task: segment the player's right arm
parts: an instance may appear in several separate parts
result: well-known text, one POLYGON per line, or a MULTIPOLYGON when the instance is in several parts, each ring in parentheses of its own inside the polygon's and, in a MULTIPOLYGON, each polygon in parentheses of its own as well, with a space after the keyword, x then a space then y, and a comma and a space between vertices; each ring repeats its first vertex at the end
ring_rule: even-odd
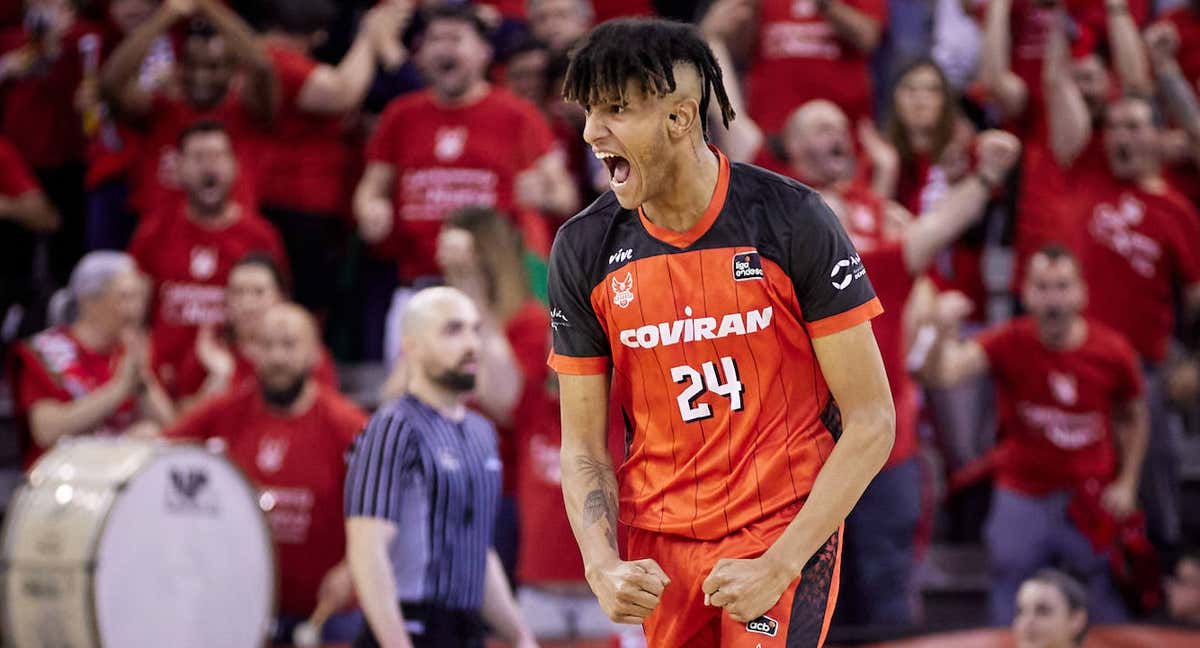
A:
POLYGON ((391 189, 395 181, 396 170, 394 165, 378 161, 371 161, 368 165, 357 187, 353 197, 353 210, 360 234, 367 243, 378 243, 390 234, 393 223, 393 204, 391 198, 391 189))
POLYGON ((933 387, 949 387, 990 371, 990 363, 984 347, 974 339, 959 339, 960 324, 972 307, 968 299, 960 293, 950 292, 938 297, 936 306, 938 327, 938 337, 931 349, 924 367, 920 372, 926 384, 933 387))
POLYGON ((549 363, 559 376, 562 434, 560 460, 565 507, 584 562, 586 579, 607 616, 618 623, 640 624, 656 607, 669 578, 654 560, 621 561, 617 546, 618 492, 614 467, 607 448, 610 349, 590 299, 589 265, 575 253, 570 242, 571 224, 561 229, 551 252, 548 281, 554 346, 549 363))

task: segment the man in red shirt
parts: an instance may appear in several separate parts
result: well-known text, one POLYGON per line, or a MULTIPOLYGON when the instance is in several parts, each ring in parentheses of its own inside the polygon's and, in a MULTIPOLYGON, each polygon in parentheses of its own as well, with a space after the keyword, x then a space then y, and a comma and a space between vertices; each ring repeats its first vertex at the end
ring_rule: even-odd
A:
MULTIPOLYGON (((485 73, 493 55, 485 27, 469 6, 445 6, 426 14, 426 27, 418 46, 416 60, 431 88, 393 100, 380 118, 367 149, 367 166, 354 195, 353 209, 361 237, 375 246, 375 255, 398 264, 399 291, 392 312, 397 314, 411 286, 427 283, 439 274, 434 257, 435 240, 447 213, 465 206, 493 207, 526 229, 526 239, 549 240, 552 223, 542 216, 566 217, 578 206, 577 191, 549 126, 536 106, 486 82, 485 73)), ((400 345, 394 338, 398 326, 380 326, 392 301, 392 285, 368 294, 384 303, 368 302, 367 354, 394 358, 400 345)))
POLYGON ((932 286, 917 281, 931 267, 938 253, 979 220, 996 187, 1001 186, 1019 157, 1020 145, 1014 136, 1002 131, 988 131, 980 135, 978 162, 974 172, 950 187, 936 206, 915 218, 899 205, 882 200, 862 181, 858 179, 848 117, 835 105, 822 99, 803 104, 789 119, 784 138, 789 164, 772 166, 816 189, 837 215, 873 279, 873 284, 886 311, 872 323, 896 406, 896 439, 890 457, 847 519, 846 547, 840 596, 849 603, 838 613, 842 622, 894 626, 913 625, 912 600, 915 537, 921 502, 917 428, 920 393, 908 370, 906 359, 915 330, 905 313, 914 292, 927 298, 932 286), (894 592, 896 596, 877 596, 880 591, 894 592))
POLYGON ((233 139, 241 172, 236 190, 238 201, 255 206, 258 151, 265 129, 275 113, 277 83, 270 58, 248 25, 218 0, 173 0, 163 2, 153 16, 131 33, 113 53, 101 71, 102 92, 121 118, 143 131, 142 150, 134 170, 130 204, 141 217, 160 209, 171 208, 183 201, 175 145, 181 132, 197 120, 216 120, 223 123, 233 139), (203 18, 204 24, 192 23, 183 41, 180 83, 161 92, 148 91, 138 83, 138 73, 153 45, 184 19, 203 18))
POLYGON ((72 268, 83 252, 83 218, 84 140, 81 116, 76 105, 76 94, 85 71, 87 44, 97 42, 94 26, 78 19, 75 4, 69 0, 27 0, 24 4, 24 25, 0 31, 0 133, 9 139, 32 169, 50 201, 63 217, 60 229, 51 237, 48 258, 52 278, 56 285, 64 285, 72 268))
POLYGON ((1147 442, 1147 416, 1137 355, 1120 334, 1102 323, 1082 316, 1088 293, 1078 260, 1064 247, 1047 247, 1030 258, 1022 297, 1031 314, 988 330, 975 339, 957 340, 957 325, 967 309, 946 305, 948 323, 930 357, 929 376, 934 383, 946 385, 990 373, 996 384, 999 412, 1000 441, 995 453, 995 489, 985 533, 992 579, 990 614, 992 624, 1007 625, 1014 617, 1014 599, 1020 583, 1043 567, 1059 564, 1087 579, 1092 620, 1101 623, 1122 622, 1128 614, 1111 580, 1107 550, 1079 530, 1085 520, 1074 514, 1091 492, 1101 492, 1096 514, 1121 519, 1136 510, 1138 484, 1147 442))
MULTIPOLYGON (((0 313, 8 314, 10 306, 20 304, 29 315, 33 315, 34 277, 33 258, 36 238, 39 234, 53 231, 59 227, 60 217, 57 211, 51 206, 33 174, 19 153, 7 138, 0 136, 0 313)), ((37 317, 22 317, 20 335, 29 334, 42 327, 37 317)))
POLYGON ((734 51, 742 49, 751 53, 748 83, 748 106, 754 119, 767 134, 775 134, 783 129, 786 119, 798 106, 812 99, 823 98, 833 101, 855 120, 872 115, 872 95, 868 60, 881 41, 887 17, 885 0, 719 0, 701 25, 708 36, 722 40, 734 51), (753 42, 746 42, 745 34, 753 34, 753 42))
POLYGON ((1169 427, 1163 371, 1175 330, 1176 294, 1183 298, 1184 329, 1188 331, 1200 312, 1200 212, 1161 178, 1159 132, 1151 105, 1145 100, 1127 97, 1108 106, 1104 136, 1107 167, 1105 175, 1075 188, 1079 196, 1077 220, 1082 234, 1081 255, 1086 278, 1095 295, 1088 305, 1088 315, 1124 334, 1144 362, 1151 430, 1145 498, 1150 529, 1154 540, 1169 545, 1180 540, 1180 504, 1178 456, 1169 427))
MULTIPOLYGON (((265 313, 256 380, 244 382, 229 394, 210 401, 180 421, 166 436, 181 439, 220 439, 228 455, 261 491, 260 497, 273 536, 279 576, 278 621, 274 641, 290 644, 293 629, 320 609, 319 618, 346 608, 354 594, 345 556, 345 536, 342 526, 342 491, 346 470, 344 455, 367 421, 365 413, 335 390, 316 381, 312 374, 319 357, 319 340, 314 320, 303 308, 292 304, 279 304, 265 313)), ((325 625, 324 641, 343 642, 352 639, 361 623, 361 614, 351 612, 333 615, 325 625)))
POLYGON ((146 285, 132 258, 123 253, 105 251, 89 253, 78 264, 71 275, 70 292, 78 307, 78 318, 73 324, 55 326, 16 346, 14 355, 13 384, 17 411, 25 426, 23 467, 28 468, 51 446, 62 438, 83 435, 117 435, 130 432, 145 434, 171 422, 173 413, 170 402, 149 369, 147 343, 141 329, 146 307, 146 285))
POLYGON ((232 202, 230 196, 238 170, 230 134, 217 122, 197 122, 183 131, 178 144, 179 176, 187 201, 147 215, 135 233, 129 251, 155 283, 154 308, 151 320, 154 337, 154 362, 156 371, 170 392, 175 393, 175 382, 180 363, 193 348, 197 331, 202 325, 218 325, 224 322, 224 288, 233 265, 251 251, 268 252, 281 267, 285 267, 282 246, 276 231, 249 206, 232 202))
POLYGON ((1137 24, 1146 16, 1144 0, 1113 0, 1105 3, 1021 0, 992 0, 987 7, 979 78, 1000 117, 1026 144, 1016 216, 1017 273, 1027 265, 1028 256, 1047 243, 1056 242, 1074 246, 1079 227, 1072 219, 1073 185, 1103 175, 1100 138, 1093 136, 1102 122, 1104 109, 1115 92, 1148 94, 1153 90, 1150 72, 1137 24), (1115 79, 1096 49, 1098 37, 1107 41, 1115 79))
POLYGON ((262 144, 258 191, 265 216, 279 229, 295 274, 296 301, 322 316, 333 304, 347 230, 344 216, 348 216, 352 184, 357 165, 347 137, 348 116, 361 105, 374 77, 383 40, 399 38, 411 14, 411 3, 390 0, 367 12, 359 23, 359 30, 349 50, 337 66, 313 61, 311 51, 336 15, 336 6, 328 0, 276 0, 269 3, 269 28, 261 40, 279 81, 279 106, 270 134, 262 144))
MULTIPOLYGON (((260 352, 260 334, 264 327, 265 315, 270 309, 288 299, 287 285, 281 270, 270 255, 254 251, 236 262, 230 271, 225 291, 226 325, 220 328, 207 324, 199 329, 192 352, 180 363, 174 384, 174 395, 182 412, 212 397, 221 395, 256 375, 254 363, 260 352)), ((323 345, 318 346, 318 361, 313 369, 313 378, 323 385, 335 389, 338 385, 337 374, 331 355, 323 345)))
POLYGON ((434 255, 435 241, 443 219, 451 210, 466 206, 494 207, 516 220, 518 211, 527 210, 561 216, 569 215, 577 206, 576 191, 545 119, 534 106, 502 89, 491 86, 484 76, 492 54, 483 25, 469 8, 446 7, 430 13, 417 55, 432 88, 394 100, 381 117, 367 151, 369 163, 354 196, 354 211, 362 237, 370 243, 382 244, 387 257, 399 260, 399 279, 407 286, 422 277, 438 275, 434 255))

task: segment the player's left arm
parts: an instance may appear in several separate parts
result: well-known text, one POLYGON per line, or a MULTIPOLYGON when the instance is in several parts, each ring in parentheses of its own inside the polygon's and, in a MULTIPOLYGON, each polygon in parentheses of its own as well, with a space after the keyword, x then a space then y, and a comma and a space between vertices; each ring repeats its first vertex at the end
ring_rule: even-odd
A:
POLYGON ((776 604, 786 588, 798 578, 807 562, 838 528, 888 457, 894 440, 895 412, 882 360, 869 321, 813 341, 814 350, 829 388, 841 411, 843 431, 833 451, 820 471, 805 504, 777 541, 757 560, 719 560, 703 585, 709 603, 723 608, 738 622, 748 622, 763 614, 776 604))
POLYGON ((895 411, 884 366, 869 320, 882 310, 851 242, 836 217, 814 192, 796 201, 796 230, 791 233, 788 266, 819 366, 841 418, 843 432, 817 476, 805 504, 777 541, 762 555, 752 560, 719 560, 702 586, 708 603, 724 608, 736 621, 752 621, 775 605, 786 588, 798 578, 809 559, 831 538, 890 454, 895 435, 895 411))
POLYGON ((482 616, 487 623, 498 635, 515 648, 537 647, 537 643, 532 633, 522 618, 498 555, 494 549, 489 549, 486 564, 482 616))

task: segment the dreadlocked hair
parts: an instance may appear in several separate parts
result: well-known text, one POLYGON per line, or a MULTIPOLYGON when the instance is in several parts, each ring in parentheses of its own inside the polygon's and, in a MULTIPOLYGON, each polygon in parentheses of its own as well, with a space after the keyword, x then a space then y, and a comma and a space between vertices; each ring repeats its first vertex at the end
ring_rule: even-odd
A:
POLYGON ((713 53, 696 28, 688 24, 659 19, 623 18, 608 21, 593 29, 573 51, 563 85, 563 98, 588 107, 613 102, 625 103, 626 84, 631 80, 637 80, 646 95, 665 96, 677 90, 673 65, 684 63, 693 65, 700 75, 701 85, 700 112, 702 128, 706 136, 708 132, 708 109, 714 94, 721 110, 722 122, 726 128, 736 115, 725 92, 722 73, 713 53))

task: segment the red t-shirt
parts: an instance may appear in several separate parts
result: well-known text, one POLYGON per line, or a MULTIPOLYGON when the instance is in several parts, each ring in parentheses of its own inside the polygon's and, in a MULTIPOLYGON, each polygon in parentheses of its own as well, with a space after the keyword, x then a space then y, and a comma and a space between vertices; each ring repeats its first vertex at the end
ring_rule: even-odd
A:
MULTIPOLYGON (((748 102, 753 118, 766 133, 780 132, 788 116, 804 102, 819 98, 829 99, 839 105, 853 121, 871 114, 872 102, 868 57, 852 45, 838 38, 832 24, 822 16, 814 0, 761 0, 756 49, 751 65, 748 80, 748 102)), ((885 0, 842 0, 886 26, 887 10, 885 0)))
POLYGON ((914 283, 904 258, 903 243, 885 230, 883 202, 866 187, 856 182, 842 193, 843 209, 841 220, 868 272, 877 295, 885 311, 873 321, 872 325, 889 380, 896 411, 896 436, 892 451, 885 468, 901 463, 916 454, 918 449, 917 422, 919 411, 919 391, 906 367, 906 350, 903 313, 914 283))
POLYGON ((1161 193, 1152 193, 1132 183, 1120 182, 1110 176, 1104 181, 1077 187, 1082 209, 1079 220, 1083 234, 1082 261, 1090 292, 1088 315, 1122 333, 1143 358, 1156 362, 1164 359, 1174 326, 1174 291, 1179 285, 1188 286, 1200 281, 1200 215, 1187 200, 1166 186, 1161 193))
MULTIPOLYGON (((18 417, 22 419, 25 445, 23 468, 27 469, 48 449, 37 444, 30 433, 27 417, 33 406, 40 401, 70 402, 85 396, 106 384, 115 375, 124 349, 119 346, 104 352, 98 352, 87 348, 75 338, 68 326, 58 326, 42 332, 15 346, 15 401, 18 417)), ((136 421, 136 402, 131 396, 91 434, 116 436, 136 421)))
POLYGON ((178 206, 184 202, 184 196, 175 179, 178 160, 178 137, 185 128, 200 120, 216 120, 224 124, 231 137, 238 164, 238 171, 233 190, 234 199, 245 205, 257 205, 256 185, 260 151, 264 134, 255 120, 245 109, 238 92, 231 89, 220 103, 208 110, 199 110, 184 100, 165 93, 155 94, 149 114, 146 118, 141 147, 133 176, 130 204, 138 213, 145 214, 178 206))
POLYGON ((281 86, 280 107, 275 119, 270 137, 263 143, 260 162, 260 180, 258 194, 262 204, 311 213, 336 214, 346 213, 351 190, 351 153, 343 138, 345 116, 303 112, 298 105, 298 98, 304 85, 318 64, 305 54, 273 43, 267 47, 281 86))
POLYGON ((515 175, 532 167, 538 159, 553 149, 556 141, 544 117, 534 105, 502 88, 492 88, 483 98, 469 105, 451 108, 438 104, 431 91, 416 92, 393 101, 385 110, 366 151, 369 161, 394 165, 396 176, 393 198, 396 211, 396 226, 381 252, 398 260, 401 280, 410 281, 421 276, 439 274, 434 255, 437 237, 443 219, 456 208, 478 205, 494 207, 512 216, 517 212, 513 188, 515 175))
POLYGON ((651 0, 592 0, 596 24, 614 18, 630 16, 648 16, 656 14, 651 0))
POLYGON ((0 196, 15 198, 19 197, 31 191, 39 190, 40 186, 22 156, 8 139, 0 135, 0 196))
POLYGON ((1179 48, 1177 54, 1177 59, 1186 78, 1194 84, 1200 81, 1200 14, 1190 6, 1183 6, 1166 14, 1162 17, 1171 23, 1179 34, 1179 48))
POLYGON ((359 408, 335 391, 319 385, 315 402, 302 414, 290 415, 269 408, 262 399, 256 385, 245 384, 193 411, 166 434, 177 439, 223 439, 228 456, 262 492, 260 501, 271 505, 265 514, 274 540, 280 586, 279 613, 306 617, 314 611, 321 579, 346 556, 342 496, 346 469, 344 455, 368 419, 359 408))
MULTIPOLYGON (((176 400, 197 394, 207 378, 207 371, 197 356, 194 348, 181 360, 177 369, 171 396, 176 400)), ((338 378, 335 364, 328 350, 322 345, 319 351, 319 358, 312 371, 312 377, 320 384, 335 390, 338 389, 338 378)), ((253 379, 257 376, 257 370, 252 360, 248 357, 234 344, 230 343, 229 347, 235 361, 234 373, 229 382, 230 389, 236 389, 244 380, 253 379)))
POLYGON ((986 353, 996 385, 1000 436, 997 459, 997 480, 1000 485, 1032 496, 1080 486, 1085 479, 1097 479, 1106 484, 1116 474, 1117 462, 1112 426, 1112 408, 1140 396, 1142 389, 1140 367, 1133 349, 1116 331, 1089 319, 1086 339, 1080 347, 1067 351, 1048 350, 1038 338, 1034 321, 1026 316, 987 331, 977 339, 986 353))
POLYGON ((219 325, 225 321, 225 288, 229 272, 235 263, 251 251, 268 252, 281 268, 287 267, 279 235, 270 224, 255 213, 244 210, 232 223, 219 228, 210 228, 196 222, 178 210, 144 217, 130 243, 129 252, 155 284, 151 320, 154 337, 153 353, 156 371, 169 393, 176 393, 175 381, 181 361, 194 350, 195 336, 199 326, 206 324, 219 325))
MULTIPOLYGON (((0 132, 9 138, 34 169, 49 169, 83 161, 85 144, 82 128, 82 118, 75 109, 75 95, 83 75, 80 44, 82 38, 95 32, 94 26, 78 21, 62 38, 62 55, 42 69, 28 69, 24 73, 0 86, 0 132)), ((23 29, 13 28, 0 34, 0 55, 29 46, 29 36, 23 29)))

